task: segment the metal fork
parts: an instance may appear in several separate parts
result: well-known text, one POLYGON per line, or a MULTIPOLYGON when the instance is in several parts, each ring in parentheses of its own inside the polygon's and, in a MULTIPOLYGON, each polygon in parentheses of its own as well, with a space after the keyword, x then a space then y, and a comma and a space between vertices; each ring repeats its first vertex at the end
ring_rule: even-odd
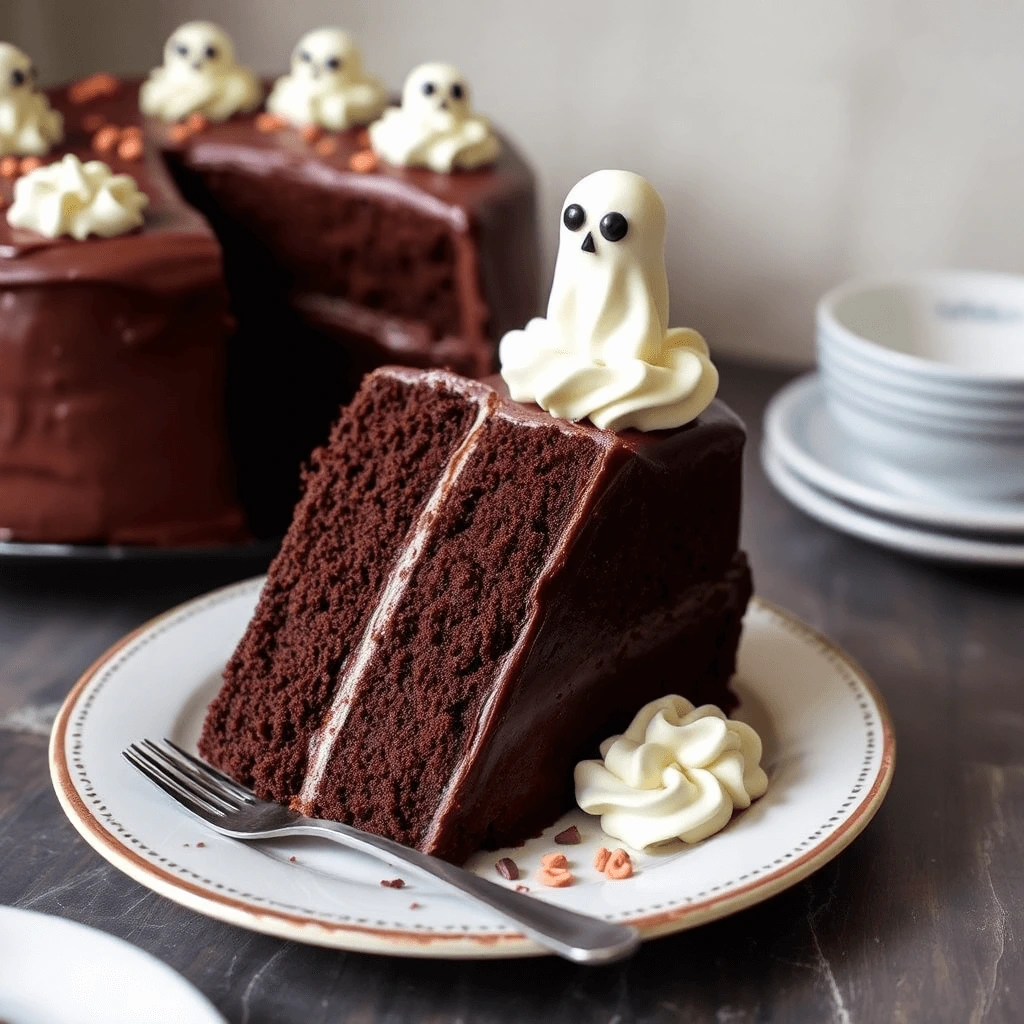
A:
POLYGON ((183 807, 222 835, 244 840, 300 835, 323 837, 420 876, 442 889, 452 889, 497 913, 543 947, 564 958, 582 964, 609 963, 631 955, 640 941, 635 928, 583 915, 513 891, 439 859, 390 840, 337 822, 306 817, 279 804, 258 800, 252 792, 171 741, 156 742, 145 739, 122 752, 127 761, 183 807))

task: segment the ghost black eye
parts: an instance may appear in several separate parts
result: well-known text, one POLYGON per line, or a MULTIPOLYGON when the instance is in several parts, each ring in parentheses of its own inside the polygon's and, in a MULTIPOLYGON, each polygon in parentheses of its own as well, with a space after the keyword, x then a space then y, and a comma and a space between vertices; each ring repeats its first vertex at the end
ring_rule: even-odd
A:
POLYGON ((461 100, 464 95, 464 86, 460 83, 453 83, 450 89, 451 96, 457 100, 461 100))
POLYGON ((16 87, 22 86, 26 80, 26 73, 20 69, 16 69, 12 71, 10 78, 12 83, 16 87))
POLYGON ((178 43, 175 47, 177 54, 183 57, 187 57, 189 53, 188 46, 182 43, 178 43))
POLYGON ((609 212, 601 220, 599 225, 602 236, 607 240, 611 242, 616 242, 622 239, 627 234, 628 228, 628 222, 622 214, 617 212, 609 212))
POLYGON ((312 55, 307 51, 301 51, 299 55, 301 60, 304 62, 309 63, 312 61, 312 55))
POLYGON ((578 231, 584 224, 586 217, 584 209, 578 204, 571 204, 565 210, 563 214, 563 222, 568 229, 572 231, 578 231))
POLYGON ((434 83, 428 81, 423 83, 421 87, 421 90, 424 95, 428 96, 432 95, 435 91, 435 87, 434 83))
POLYGON ((341 59, 337 57, 331 57, 326 62, 326 66, 329 70, 336 71, 340 69, 342 65, 341 59))
POLYGON ((218 54, 217 48, 211 45, 206 47, 205 51, 205 55, 208 59, 212 60, 217 58, 218 54))

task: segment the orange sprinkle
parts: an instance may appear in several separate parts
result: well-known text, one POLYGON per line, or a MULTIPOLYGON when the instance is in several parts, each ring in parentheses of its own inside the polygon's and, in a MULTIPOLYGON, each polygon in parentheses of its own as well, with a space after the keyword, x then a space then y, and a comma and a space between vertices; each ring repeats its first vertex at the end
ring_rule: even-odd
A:
POLYGON ((43 161, 39 158, 34 156, 22 158, 19 165, 19 170, 22 175, 27 174, 43 165, 43 161))
POLYGON ((354 171, 360 173, 369 173, 377 170, 378 162, 375 153, 371 150, 362 150, 352 155, 349 161, 349 168, 354 171))
POLYGON ((172 142, 179 143, 183 142, 188 138, 191 133, 184 123, 176 123, 167 130, 170 138, 172 142))
POLYGON ((80 80, 69 87, 68 98, 73 104, 81 104, 102 97, 116 94, 120 86, 120 81, 114 76, 108 73, 101 72, 80 80))
POLYGON ((537 879, 545 886, 558 888, 570 886, 576 881, 571 873, 567 868, 547 867, 542 867, 537 875, 537 879))
POLYGON ((287 123, 284 118, 278 115, 267 112, 264 112, 257 115, 254 123, 258 131, 265 133, 270 133, 281 129, 285 127, 287 123))
POLYGON ((143 151, 143 146, 141 138, 124 136, 119 143, 117 149, 117 154, 120 159, 127 161, 133 161, 141 158, 143 151))
POLYGON ((136 125, 132 125, 125 127, 122 131, 122 139, 135 139, 142 140, 142 130, 140 126, 136 125))
POLYGON ((92 113, 84 116, 82 122, 82 126, 84 130, 90 133, 94 133, 106 124, 106 119, 102 114, 92 113))
POLYGON ((557 852, 552 852, 541 857, 541 864, 543 868, 554 869, 567 869, 569 865, 565 854, 557 852))
POLYGON ((335 138, 325 137, 317 142, 314 147, 315 152, 319 155, 324 156, 328 156, 336 152, 338 148, 338 142, 335 138))
POLYGON ((209 121, 206 116, 198 112, 194 112, 188 116, 184 122, 190 134, 196 134, 205 131, 209 125, 209 121))
POLYGON ((92 148, 99 153, 106 153, 111 151, 117 146, 121 136, 121 132, 120 128, 114 125, 106 125, 97 131, 92 139, 92 148))
POLYGON ((307 124, 301 130, 300 134, 302 138, 306 143, 311 144, 315 143, 323 137, 325 133, 323 128, 317 124, 307 124))
POLYGON ((602 847, 598 849, 595 855, 594 862, 594 866, 599 872, 604 872, 612 852, 606 848, 602 847))
POLYGON ((610 856, 604 870, 607 877, 614 880, 620 880, 628 878, 633 875, 633 865, 629 855, 624 849, 616 849, 610 856))
POLYGON ((13 178, 17 176, 19 172, 19 161, 17 157, 11 156, 7 156, 0 159, 0 176, 7 178, 13 178))

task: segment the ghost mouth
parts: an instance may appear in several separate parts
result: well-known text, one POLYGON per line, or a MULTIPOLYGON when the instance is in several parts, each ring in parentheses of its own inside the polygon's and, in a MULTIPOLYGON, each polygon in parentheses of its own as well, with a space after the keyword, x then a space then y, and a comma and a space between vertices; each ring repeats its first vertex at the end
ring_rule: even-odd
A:
POLYGON ((596 247, 594 241, 592 232, 588 232, 581 246, 581 250, 590 253, 596 253, 596 247))
POLYGON ((203 61, 198 61, 191 64, 192 69, 198 72, 203 69, 203 61))

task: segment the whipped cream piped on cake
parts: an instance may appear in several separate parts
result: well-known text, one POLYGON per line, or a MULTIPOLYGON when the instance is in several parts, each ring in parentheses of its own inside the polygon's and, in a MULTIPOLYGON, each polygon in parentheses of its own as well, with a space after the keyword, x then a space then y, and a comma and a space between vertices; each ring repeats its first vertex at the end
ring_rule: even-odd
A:
POLYGON ((35 71, 30 57, 11 43, 0 42, 0 156, 42 156, 63 139, 63 119, 60 113, 52 109, 47 96, 35 89, 35 71))
POLYGON ((666 216, 662 198, 646 179, 628 171, 600 170, 581 180, 568 194, 563 208, 559 247, 546 318, 533 318, 524 329, 507 332, 500 344, 501 373, 515 401, 534 402, 555 416, 576 421, 586 418, 601 429, 617 430, 633 428, 645 431, 677 428, 695 419, 715 398, 719 379, 703 337, 692 328, 669 328, 669 295, 664 260, 666 216))
POLYGON ((91 235, 107 238, 127 233, 143 223, 143 211, 149 203, 148 197, 138 189, 134 178, 125 174, 113 174, 111 168, 102 161, 83 162, 73 154, 66 154, 61 161, 37 168, 19 178, 14 184, 14 201, 7 213, 7 220, 14 227, 29 229, 51 238, 66 234, 80 241, 91 235))
POLYGON ((380 158, 391 164, 408 167, 424 167, 443 174, 459 169, 473 169, 492 163, 499 155, 500 143, 487 118, 472 112, 469 87, 459 70, 451 65, 442 63, 426 63, 414 69, 407 78, 403 90, 401 107, 390 107, 369 129, 372 148, 380 158))
POLYGON ((178 121, 195 112, 213 121, 223 121, 235 114, 253 111, 262 101, 263 89, 254 72, 236 62, 233 41, 223 29, 211 22, 195 21, 181 25, 169 38, 164 48, 164 64, 152 71, 139 90, 140 108, 144 114, 171 122, 178 121))
POLYGON ((331 131, 343 131, 351 127, 368 124, 380 116, 387 104, 387 92, 382 82, 366 73, 360 48, 351 35, 337 28, 322 28, 303 35, 294 49, 291 60, 291 71, 276 81, 267 101, 267 110, 296 126, 315 124, 331 131))
POLYGON ((577 803, 587 813, 600 815, 602 831, 638 849, 677 838, 693 844, 721 830, 729 821, 735 809, 745 809, 766 791, 769 779, 760 765, 763 745, 756 731, 744 723, 729 719, 712 704, 697 708, 683 697, 671 695, 649 703, 639 711, 623 735, 611 737, 600 744, 602 759, 579 762, 574 773, 577 803))

